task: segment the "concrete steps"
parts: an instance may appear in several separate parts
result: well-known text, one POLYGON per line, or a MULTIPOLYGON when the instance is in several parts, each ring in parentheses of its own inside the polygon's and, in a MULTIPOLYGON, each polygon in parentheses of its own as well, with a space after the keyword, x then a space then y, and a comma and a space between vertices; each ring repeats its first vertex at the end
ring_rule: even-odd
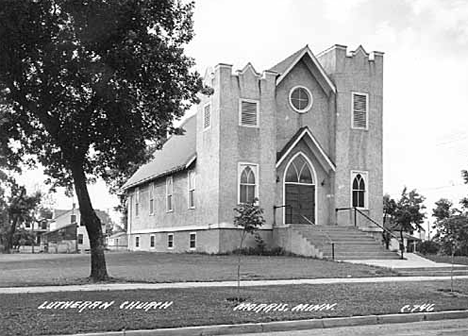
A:
POLYGON ((322 226, 298 224, 289 226, 291 229, 296 231, 303 237, 313 246, 321 252, 324 258, 332 258, 332 253, 331 242, 334 242, 334 258, 340 260, 355 260, 378 259, 397 259, 400 257, 397 253, 385 250, 379 241, 372 236, 362 231, 355 227, 343 226, 322 226))

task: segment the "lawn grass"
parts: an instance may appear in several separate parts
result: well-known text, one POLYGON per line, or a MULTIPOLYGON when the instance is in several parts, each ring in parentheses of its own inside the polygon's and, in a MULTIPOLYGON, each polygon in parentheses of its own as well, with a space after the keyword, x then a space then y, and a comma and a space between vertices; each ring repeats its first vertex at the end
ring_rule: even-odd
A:
MULTIPOLYGON (((109 274, 123 282, 174 282, 197 281, 236 280, 237 256, 233 255, 175 254, 140 252, 114 253, 106 253, 106 258, 109 274)), ((0 287, 81 284, 86 281, 90 271, 90 255, 59 255, 55 258, 49 254, 26 255, 10 256, 0 255, 0 287)), ((242 256, 242 276, 243 280, 268 279, 328 278, 392 276, 397 274, 388 269, 356 264, 336 262, 302 257, 270 256, 242 256)))
POLYGON ((455 288, 459 291, 457 296, 453 296, 446 292, 450 285, 449 281, 359 284, 338 284, 250 287, 241 289, 241 296, 247 300, 243 303, 268 304, 286 304, 288 309, 255 312, 234 310, 237 304, 228 299, 236 296, 236 288, 207 288, 81 292, 27 294, 0 294, 0 335, 14 335, 64 334, 89 332, 178 327, 188 326, 273 321, 378 314, 399 313, 403 306, 408 305, 433 304, 434 311, 455 310, 468 310, 468 285, 466 281, 456 280, 455 288), (105 310, 94 310, 86 309, 79 313, 76 309, 60 310, 45 310, 37 308, 45 301, 76 301, 115 301, 114 305, 105 310), (172 301, 173 305, 161 310, 127 310, 118 308, 125 301, 138 301, 142 302, 159 301, 172 301), (293 307, 302 304, 336 304, 331 311, 293 311, 293 307))
MULTIPOLYGON (((429 255, 422 255, 423 257, 439 263, 446 263, 451 264, 452 261, 451 256, 443 255, 433 255, 427 254, 429 255)), ((468 265, 468 257, 466 256, 454 256, 454 264, 464 265, 468 265)))

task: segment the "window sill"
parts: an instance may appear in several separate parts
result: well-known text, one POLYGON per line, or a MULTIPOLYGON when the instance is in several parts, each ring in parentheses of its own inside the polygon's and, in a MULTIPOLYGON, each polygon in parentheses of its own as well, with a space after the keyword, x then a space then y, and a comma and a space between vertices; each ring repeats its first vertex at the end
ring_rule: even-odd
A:
POLYGON ((367 131, 369 130, 368 126, 367 128, 353 127, 352 125, 351 129, 354 130, 367 131))
POLYGON ((240 124, 237 126, 242 127, 250 128, 258 129, 261 127, 258 125, 250 125, 240 124))

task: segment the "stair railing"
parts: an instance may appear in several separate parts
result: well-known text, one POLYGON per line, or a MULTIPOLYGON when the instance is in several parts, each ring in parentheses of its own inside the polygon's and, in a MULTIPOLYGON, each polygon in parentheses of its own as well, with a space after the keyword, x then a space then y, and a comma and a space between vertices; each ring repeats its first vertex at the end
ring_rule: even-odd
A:
POLYGON ((354 212, 354 226, 357 226, 357 214, 361 215, 374 224, 380 228, 385 232, 395 239, 396 239, 399 244, 402 255, 403 255, 403 243, 398 236, 396 236, 393 232, 381 225, 376 221, 363 212, 359 209, 355 207, 351 207, 347 208, 337 208, 335 209, 336 217, 337 218, 339 210, 340 211, 353 210, 354 212))
POLYGON ((321 229, 319 225, 317 225, 304 215, 301 214, 301 215, 308 223, 310 225, 316 226, 323 235, 327 238, 328 242, 331 246, 332 261, 333 259, 334 261, 335 249, 335 244, 331 238, 326 232, 321 229))

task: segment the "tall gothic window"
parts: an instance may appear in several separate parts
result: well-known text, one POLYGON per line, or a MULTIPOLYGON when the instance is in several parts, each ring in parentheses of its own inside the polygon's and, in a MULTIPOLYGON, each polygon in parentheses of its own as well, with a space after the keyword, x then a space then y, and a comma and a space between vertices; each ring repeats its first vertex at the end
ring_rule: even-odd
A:
POLYGON ((258 189, 258 178, 256 177, 257 173, 257 166, 249 164, 240 164, 239 191, 239 203, 253 203, 256 196, 258 192, 257 187, 258 189))
POLYGON ((366 208, 366 174, 364 173, 359 173, 355 172, 354 174, 353 172, 352 189, 352 206, 355 207, 362 208, 366 208))

